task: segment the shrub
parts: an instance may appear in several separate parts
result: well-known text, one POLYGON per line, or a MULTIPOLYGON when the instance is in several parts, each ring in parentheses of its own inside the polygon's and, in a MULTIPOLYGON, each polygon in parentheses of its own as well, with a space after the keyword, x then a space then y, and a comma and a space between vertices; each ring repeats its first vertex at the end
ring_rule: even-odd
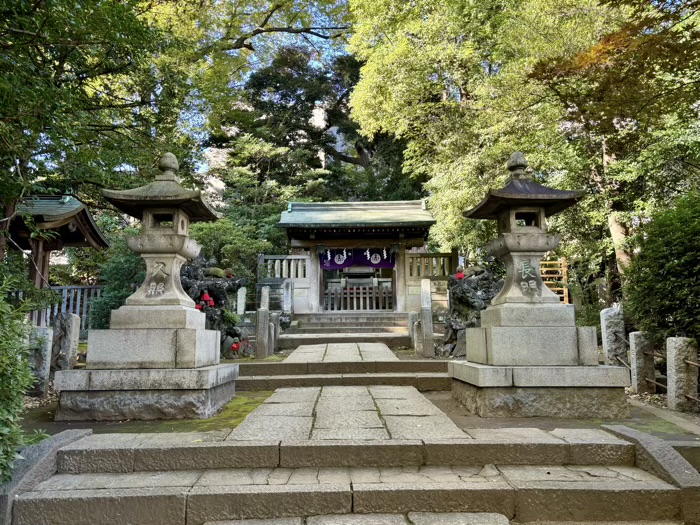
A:
POLYGON ((656 341, 675 336, 700 337, 700 248, 700 193, 692 193, 676 201, 675 208, 656 214, 638 237, 639 251, 630 266, 625 272, 625 312, 634 319, 639 329, 648 332, 656 341))
POLYGON ((109 328, 111 310, 119 308, 144 280, 145 276, 145 262, 140 256, 129 249, 126 244, 126 240, 123 236, 112 239, 110 247, 107 254, 106 261, 101 267, 100 276, 100 283, 104 285, 102 296, 94 301, 91 306, 91 329, 104 329, 109 328))
POLYGON ((20 447, 28 443, 19 424, 24 407, 23 396, 32 384, 34 380, 27 358, 29 333, 31 326, 27 321, 27 313, 40 306, 36 295, 31 293, 27 282, 10 273, 7 265, 1 265, 0 270, 0 482, 9 480, 11 476, 12 466, 20 447), (24 300, 13 300, 10 293, 22 289, 25 293, 24 300))

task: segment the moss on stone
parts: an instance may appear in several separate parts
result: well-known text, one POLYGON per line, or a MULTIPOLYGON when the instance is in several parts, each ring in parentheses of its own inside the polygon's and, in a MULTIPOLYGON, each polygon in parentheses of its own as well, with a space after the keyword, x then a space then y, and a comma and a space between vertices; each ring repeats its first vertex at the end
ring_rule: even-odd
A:
POLYGON ((95 433, 138 433, 143 432, 156 433, 179 432, 202 432, 232 429, 239 425, 245 417, 258 407, 273 392, 267 391, 256 392, 244 392, 239 394, 222 408, 216 415, 208 419, 164 420, 146 421, 134 420, 115 422, 53 422, 53 416, 57 408, 57 403, 29 410, 25 414, 21 425, 25 431, 44 430, 51 435, 69 429, 92 428, 95 433))

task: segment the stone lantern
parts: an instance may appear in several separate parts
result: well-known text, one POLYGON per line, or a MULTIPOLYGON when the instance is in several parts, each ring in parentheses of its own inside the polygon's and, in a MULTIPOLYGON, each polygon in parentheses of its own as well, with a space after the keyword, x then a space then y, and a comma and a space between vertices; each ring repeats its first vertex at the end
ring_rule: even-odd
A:
POLYGON ((541 279, 540 262, 546 253, 557 248, 561 237, 547 232, 546 218, 575 204, 582 196, 583 192, 552 189, 535 182, 527 169, 527 161, 522 153, 513 153, 506 165, 512 176, 502 189, 490 191, 481 203, 464 214, 466 218, 497 220, 499 236, 485 247, 488 252, 506 263, 506 276, 502 290, 481 314, 481 327, 467 328, 465 334, 466 362, 453 362, 454 394, 471 410, 483 416, 617 417, 627 413, 623 387, 630 383, 628 372, 625 368, 599 366, 596 332, 595 327, 576 327, 574 305, 561 304, 559 297, 550 290, 541 279))
POLYGON ((121 308, 111 311, 110 330, 90 330, 88 340, 88 349, 85 369, 57 373, 56 388, 61 391, 56 419, 68 420, 87 419, 143 419, 209 417, 234 395, 238 365, 220 365, 219 332, 205 329, 206 315, 195 308, 195 303, 182 289, 179 270, 187 260, 198 256, 201 247, 188 236, 190 223, 216 220, 218 216, 203 199, 200 191, 182 188, 177 178, 178 163, 174 155, 167 153, 159 161, 160 174, 150 184, 130 190, 103 190, 104 197, 121 211, 141 220, 142 232, 127 239, 129 248, 142 256, 146 263, 146 276, 143 283, 121 308))
POLYGON ((467 218, 497 220, 499 237, 486 246, 487 251, 504 262, 507 270, 503 289, 492 301, 492 305, 519 304, 560 304, 560 298, 545 286, 540 275, 540 261, 546 252, 554 250, 559 244, 560 236, 547 233, 546 218, 575 204, 582 196, 583 192, 557 190, 538 184, 527 170, 527 161, 522 153, 513 153, 506 165, 512 176, 503 189, 490 191, 486 198, 476 207, 464 213, 467 218))

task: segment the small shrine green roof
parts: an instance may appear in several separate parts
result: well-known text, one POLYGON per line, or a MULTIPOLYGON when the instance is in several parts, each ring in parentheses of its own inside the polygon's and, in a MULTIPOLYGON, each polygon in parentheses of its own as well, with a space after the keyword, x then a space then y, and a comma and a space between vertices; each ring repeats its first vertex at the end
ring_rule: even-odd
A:
POLYGON ((84 203, 73 196, 69 195, 35 195, 23 200, 18 206, 18 211, 23 214, 32 216, 36 222, 42 223, 47 222, 53 222, 65 219, 74 216, 87 207, 84 203))
POLYGON ((300 228, 346 228, 379 227, 422 227, 427 229, 437 222, 425 205, 425 201, 412 201, 345 202, 329 202, 313 203, 289 202, 287 210, 282 212, 278 227, 289 229, 300 228))
POLYGON ((57 233, 62 245, 75 247, 88 246, 100 249, 108 247, 109 243, 95 222, 86 204, 71 195, 34 195, 25 199, 18 204, 19 220, 12 222, 11 229, 18 234, 20 244, 24 249, 28 246, 24 240, 29 236, 30 230, 21 218, 22 215, 31 216, 38 230, 52 230, 57 233))

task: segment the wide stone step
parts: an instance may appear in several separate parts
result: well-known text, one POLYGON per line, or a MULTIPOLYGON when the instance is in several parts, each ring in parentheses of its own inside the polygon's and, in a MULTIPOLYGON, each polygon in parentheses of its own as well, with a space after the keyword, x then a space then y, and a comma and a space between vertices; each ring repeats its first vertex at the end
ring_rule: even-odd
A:
POLYGON ((286 330, 284 334, 318 334, 341 333, 407 333, 407 329, 405 323, 397 326, 373 325, 353 325, 349 326, 345 324, 329 325, 319 323, 312 326, 305 325, 293 326, 286 330))
POLYGON ((379 311, 375 312, 367 311, 369 312, 349 312, 337 313, 333 312, 323 313, 294 314, 294 319, 302 323, 353 323, 376 322, 400 322, 407 323, 408 319, 408 313, 403 313, 383 312, 379 311))
POLYGON ((403 319, 385 320, 362 320, 348 319, 336 321, 331 321, 313 322, 295 319, 295 323, 300 327, 307 328, 340 327, 347 326, 365 326, 388 327, 401 327, 406 329, 408 325, 407 320, 402 318, 403 319))
MULTIPOLYGON (((412 525, 507 525, 511 523, 504 515, 491 513, 429 513, 413 512, 406 515, 398 514, 348 514, 285 518, 278 518, 267 520, 233 520, 208 522, 204 525, 412 525)), ((641 522, 619 521, 572 522, 568 521, 522 523, 518 525, 685 525, 679 521, 646 521, 641 522)))
POLYGON ((370 342, 383 343, 391 348, 400 347, 407 347, 411 345, 410 337, 407 331, 402 333, 335 333, 313 334, 283 334, 279 336, 278 345, 279 349, 294 349, 301 345, 327 344, 330 343, 361 343, 370 342))
POLYGON ((413 512, 439 512, 497 513, 518 522, 557 521, 624 521, 677 519, 681 509, 681 491, 639 468, 625 466, 485 465, 472 467, 427 465, 422 467, 226 469, 167 472, 143 472, 102 474, 56 475, 20 496, 14 502, 14 525, 176 525, 200 525, 213 521, 274 518, 336 514, 405 514, 413 512))
MULTIPOLYGON (((388 373, 322 373, 308 373, 292 375, 276 375, 264 376, 260 375, 241 377, 236 381, 236 388, 240 391, 251 391, 272 390, 289 387, 345 386, 381 385, 400 386, 412 386, 421 391, 447 391, 452 389, 452 378, 446 373, 422 372, 388 373)), ((336 363, 351 369, 350 363, 336 363)))
MULTIPOLYGON (((487 513, 429 513, 413 512, 406 515, 400 514, 345 514, 284 518, 279 518, 271 520, 265 520, 263 525, 434 525, 509 525, 509 520, 501 514, 487 513)), ((263 522, 247 520, 231 520, 227 521, 208 522, 204 525, 262 525, 263 522)))
POLYGON ((287 375, 316 374, 336 374, 393 373, 416 373, 423 372, 446 373, 448 369, 448 362, 436 360, 410 360, 400 361, 363 361, 341 362, 277 362, 267 363, 247 362, 239 364, 239 378, 243 376, 264 376, 287 375))
MULTIPOLYGON (((156 471, 182 471, 203 469, 252 468, 260 469, 322 467, 410 467, 459 465, 471 467, 497 463, 513 465, 543 465, 592 464, 604 466, 633 466, 635 461, 635 445, 601 432, 581 436, 578 431, 559 430, 548 432, 526 429, 515 432, 508 429, 468 430, 462 438, 444 439, 333 440, 273 440, 265 437, 265 430, 261 428, 256 439, 241 440, 241 432, 232 432, 228 436, 214 433, 138 434, 100 434, 89 436, 59 450, 57 457, 58 474, 121 473, 156 471)), ((288 420, 280 419, 278 425, 289 424, 288 420)))

